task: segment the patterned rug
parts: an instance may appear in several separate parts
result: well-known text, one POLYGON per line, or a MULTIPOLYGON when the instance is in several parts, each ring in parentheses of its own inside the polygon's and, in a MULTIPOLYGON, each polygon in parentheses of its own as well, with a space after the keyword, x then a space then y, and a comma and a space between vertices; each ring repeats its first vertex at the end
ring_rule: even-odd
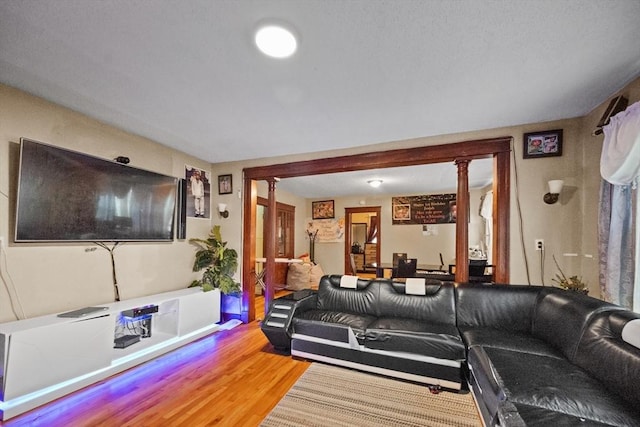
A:
POLYGON ((262 427, 327 426, 469 426, 477 427, 482 425, 470 392, 465 394, 446 392, 431 394, 428 387, 392 379, 385 377, 317 363, 313 363, 298 380, 267 417, 262 421, 262 427))

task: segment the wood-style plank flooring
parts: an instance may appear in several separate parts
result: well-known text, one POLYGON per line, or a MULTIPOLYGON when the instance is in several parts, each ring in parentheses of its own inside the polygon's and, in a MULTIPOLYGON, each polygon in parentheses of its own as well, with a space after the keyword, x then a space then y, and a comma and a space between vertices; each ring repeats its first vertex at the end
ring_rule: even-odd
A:
MULTIPOLYGON (((0 424, 7 427, 28 426, 134 426, 138 427, 149 426, 257 426, 311 363, 275 352, 260 329, 259 320, 227 331, 221 331, 139 366, 0 424)), ((263 297, 257 297, 256 312, 259 317, 263 312, 263 297)))

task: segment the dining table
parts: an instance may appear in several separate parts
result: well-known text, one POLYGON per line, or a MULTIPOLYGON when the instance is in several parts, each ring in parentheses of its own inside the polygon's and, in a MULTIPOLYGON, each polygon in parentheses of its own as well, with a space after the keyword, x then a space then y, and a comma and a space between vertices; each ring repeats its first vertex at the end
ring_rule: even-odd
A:
MULTIPOLYGON (((443 265, 431 264, 417 264, 416 270, 416 274, 449 274, 448 266, 443 265)), ((385 276, 385 272, 393 271, 394 267, 393 263, 373 263, 368 266, 376 269, 376 276, 381 278, 385 276)))
MULTIPOLYGON (((419 278, 435 279, 445 281, 455 281, 455 275, 452 266, 433 264, 417 264, 416 271, 414 277, 419 278)), ((370 268, 376 268, 376 277, 381 278, 389 278, 393 277, 393 263, 381 263, 379 264, 374 263, 370 264, 370 268)), ((479 275, 469 276, 468 282, 489 283, 493 283, 493 274, 485 274, 479 275)), ((492 268, 491 264, 486 267, 492 268)))

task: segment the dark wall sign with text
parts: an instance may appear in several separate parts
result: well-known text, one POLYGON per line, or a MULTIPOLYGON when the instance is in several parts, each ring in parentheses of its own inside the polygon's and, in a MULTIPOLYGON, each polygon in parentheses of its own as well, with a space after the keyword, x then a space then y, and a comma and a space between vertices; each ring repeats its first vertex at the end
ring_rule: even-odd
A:
POLYGON ((392 197, 392 224, 396 225, 411 224, 434 224, 455 223, 457 215, 456 194, 442 194, 411 196, 392 197))

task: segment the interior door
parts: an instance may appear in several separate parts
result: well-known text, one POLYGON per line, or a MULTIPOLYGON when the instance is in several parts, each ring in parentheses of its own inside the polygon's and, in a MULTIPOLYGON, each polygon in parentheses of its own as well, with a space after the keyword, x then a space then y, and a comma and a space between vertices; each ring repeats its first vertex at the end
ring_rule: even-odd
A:
MULTIPOLYGON (((276 209, 276 258, 294 258, 295 205, 294 206, 278 202, 276 209)), ((276 263, 275 270, 274 284, 276 288, 284 288, 286 284, 288 265, 287 263, 276 263)), ((263 207, 265 218, 267 214, 267 200, 263 198, 258 198, 257 204, 263 207)), ((263 245, 261 253, 265 254, 265 249, 263 245)), ((263 237, 262 242, 266 241, 263 237)))
POLYGON ((379 226, 381 219, 381 206, 371 206, 365 207, 345 208, 345 246, 344 250, 345 264, 345 274, 351 272, 351 265, 350 267, 352 248, 353 244, 362 237, 356 234, 359 226, 353 224, 366 224, 366 234, 362 241, 357 241, 361 246, 361 252, 355 256, 359 259, 356 261, 358 273, 372 274, 375 275, 376 270, 375 266, 380 263, 380 258, 382 239, 379 226), (362 264, 362 268, 360 268, 360 260, 362 264))

